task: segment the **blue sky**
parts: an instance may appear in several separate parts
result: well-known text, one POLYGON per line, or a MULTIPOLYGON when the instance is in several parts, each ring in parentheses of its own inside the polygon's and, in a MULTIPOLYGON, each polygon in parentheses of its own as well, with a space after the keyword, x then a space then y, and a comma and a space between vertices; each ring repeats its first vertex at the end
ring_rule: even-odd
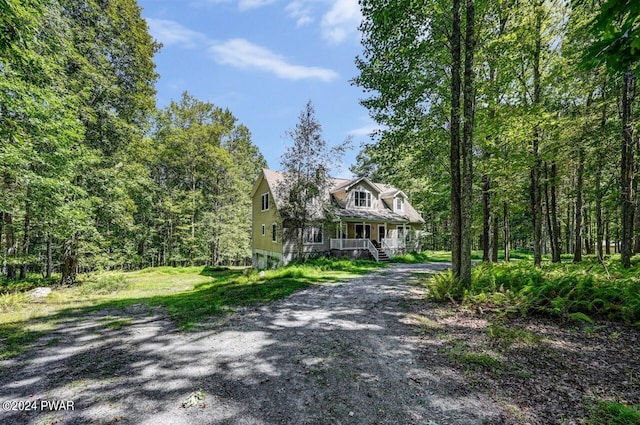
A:
POLYGON ((200 99, 230 110, 252 133, 252 139, 266 158, 270 168, 280 169, 280 155, 291 141, 284 134, 295 126, 299 114, 309 99, 313 102, 318 120, 322 123, 324 137, 331 146, 340 143, 351 135, 354 139, 354 148, 343 157, 343 166, 332 173, 337 176, 349 176, 348 165, 354 162, 360 143, 368 141, 375 124, 357 101, 363 96, 361 88, 352 86, 349 81, 358 74, 353 60, 361 51, 358 27, 361 17, 357 0, 138 0, 153 37, 164 45, 155 58, 160 78, 157 85, 157 101, 159 108, 167 105, 171 99, 177 100, 185 90, 200 99))

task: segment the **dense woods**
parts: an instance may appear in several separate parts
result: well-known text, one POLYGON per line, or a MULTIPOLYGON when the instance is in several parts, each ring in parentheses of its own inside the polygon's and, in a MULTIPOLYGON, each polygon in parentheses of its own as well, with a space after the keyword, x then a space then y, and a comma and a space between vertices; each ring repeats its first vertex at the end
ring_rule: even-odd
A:
POLYGON ((454 273, 468 283, 469 249, 484 249, 484 261, 497 261, 499 248, 508 260, 510 248, 532 249, 536 266, 541 264, 542 254, 550 254, 553 263, 561 261, 561 254, 573 254, 572 260, 580 262, 583 254, 607 255, 620 251, 623 267, 629 267, 631 254, 640 252, 640 198, 636 195, 640 162, 637 123, 636 77, 640 60, 639 4, 628 0, 557 2, 545 0, 491 1, 484 0, 403 2, 362 0, 364 53, 356 60, 360 73, 353 81, 368 93, 362 102, 382 128, 360 155, 353 171, 358 174, 376 173, 382 178, 404 186, 427 220, 426 248, 453 249, 454 273), (464 227, 465 213, 472 218, 471 228, 464 227), (467 186, 472 177, 471 199, 467 186))
POLYGON ((159 111, 155 107, 155 83, 157 78, 153 57, 160 46, 153 41, 135 0, 91 0, 80 2, 68 0, 28 1, 1 0, 0 11, 0 272, 8 279, 25 278, 30 271, 49 278, 54 272, 62 274, 62 283, 74 283, 77 271, 168 265, 242 263, 249 257, 250 204, 246 195, 265 160, 253 144, 248 129, 238 124, 231 112, 186 95, 159 111))
MULTIPOLYGON (((368 93, 362 103, 382 128, 371 143, 362 150, 352 172, 402 186, 427 220, 424 248, 453 250, 453 273, 467 285, 471 279, 471 249, 483 249, 485 261, 497 261, 499 249, 508 261, 512 248, 531 249, 538 267, 545 253, 556 263, 567 253, 578 263, 586 253, 602 257, 620 252, 623 267, 630 267, 632 254, 640 252, 640 200, 636 175, 640 166, 636 85, 640 52, 639 4, 630 0, 555 2, 548 0, 505 1, 471 0, 404 2, 361 0, 363 53, 356 60, 360 73, 353 81, 368 93)), ((160 46, 152 39, 135 0, 39 1, 0 0, 0 273, 8 279, 25 278, 28 273, 61 274, 63 283, 73 283, 78 271, 163 265, 244 264, 250 257, 250 188, 259 170, 266 165, 247 128, 237 122, 232 113, 186 94, 159 111, 155 105, 156 72, 153 58, 160 46)))

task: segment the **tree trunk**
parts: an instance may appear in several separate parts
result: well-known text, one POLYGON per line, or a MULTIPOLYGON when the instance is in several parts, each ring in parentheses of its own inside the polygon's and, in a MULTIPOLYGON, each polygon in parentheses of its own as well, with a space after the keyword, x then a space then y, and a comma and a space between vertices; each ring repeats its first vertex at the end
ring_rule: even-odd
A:
POLYGON ((557 252, 557 244, 554 242, 557 238, 553 224, 551 216, 551 205, 549 193, 549 178, 548 165, 546 161, 544 164, 544 172, 545 178, 544 185, 545 207, 545 221, 547 225, 547 231, 549 235, 552 258, 555 263, 555 259, 559 256, 557 252))
POLYGON ((6 274, 6 251, 4 250, 3 239, 4 226, 5 214, 4 212, 0 211, 0 250, 2 253, 2 263, 0 266, 0 274, 6 274))
POLYGON ((607 255, 611 255, 611 249, 610 247, 611 243, 611 239, 609 225, 609 221, 608 216, 605 220, 605 226, 604 224, 605 230, 605 254, 607 255))
POLYGON ((20 273, 19 275, 20 279, 26 279, 28 270, 28 259, 30 244, 30 207, 28 199, 27 199, 25 207, 25 213, 23 227, 24 234, 23 236, 22 251, 22 255, 23 259, 20 268, 20 273))
POLYGON ((76 246, 75 235, 70 240, 65 243, 62 268, 61 285, 72 285, 76 283, 78 264, 78 256, 76 250, 76 246))
POLYGON ((558 220, 557 197, 557 169, 556 162, 552 160, 551 167, 551 180, 550 184, 551 196, 551 220, 553 231, 553 237, 551 242, 555 247, 555 255, 552 259, 552 263, 559 263, 561 260, 561 254, 562 250, 560 225, 558 220))
POLYGON ((603 245, 604 233, 602 213, 602 202, 603 196, 601 184, 602 176, 602 170, 603 161, 602 154, 598 152, 598 161, 595 172, 595 198, 596 203, 595 207, 596 223, 596 253, 599 263, 603 263, 604 256, 603 253, 603 245))
POLYGON ((578 163, 577 176, 576 193, 577 191, 575 210, 575 240, 574 257, 573 262, 577 263, 582 261, 582 232, 583 218, 582 214, 583 202, 583 185, 584 163, 584 151, 581 145, 578 149, 578 163))
MULTIPOLYGON (((638 202, 636 206, 634 217, 634 225, 635 233, 634 242, 633 253, 636 254, 640 253, 640 202, 638 202)), ((637 193, 637 188, 636 191, 637 193)))
POLYGON ((573 226, 573 216, 572 212, 571 203, 567 202, 567 210, 566 233, 566 237, 567 253, 569 254, 573 253, 573 244, 572 240, 573 226))
POLYGON ((494 214, 492 232, 493 232, 491 249, 492 253, 492 257, 491 258, 492 262, 497 263, 498 261, 498 251, 499 245, 498 247, 499 239, 499 217, 497 211, 494 214))
POLYGON ((53 271, 52 249, 52 238, 50 233, 47 234, 46 255, 47 259, 45 277, 50 279, 53 271))
POLYGON ((7 269, 6 275, 9 280, 16 280, 16 273, 15 258, 14 258, 16 250, 16 243, 14 230, 13 225, 13 216, 9 213, 5 213, 5 221, 6 247, 7 269))
POLYGON ((508 206, 507 202, 503 202, 503 227, 504 249, 504 260, 508 263, 510 260, 510 234, 509 221, 508 206))
POLYGON ((472 195, 473 189, 473 131, 475 110, 474 76, 475 30, 475 0, 466 0, 466 33, 464 38, 465 42, 464 87, 464 118, 462 148, 462 185, 461 208, 461 260, 460 275, 461 283, 467 287, 471 285, 471 270, 472 266, 471 255, 473 199, 472 195))
POLYGON ((482 240, 483 244, 483 262, 491 262, 491 247, 496 244, 490 240, 491 236, 491 229, 490 186, 491 183, 488 175, 482 175, 482 187, 483 209, 483 236, 482 240))
POLYGON ((451 123, 450 134, 451 143, 450 150, 451 190, 451 239, 452 261, 452 272, 455 277, 460 277, 461 269, 461 183, 460 156, 460 107, 461 85, 461 0, 452 0, 452 25, 451 46, 452 64, 451 71, 452 75, 451 84, 451 108, 450 119, 451 123))
MULTIPOLYGON (((533 239, 534 263, 536 267, 541 267, 542 253, 542 217, 541 194, 540 182, 541 170, 541 162, 539 149, 540 139, 540 128, 536 125, 533 130, 532 147, 531 153, 533 157, 533 165, 530 171, 530 199, 533 229, 533 239)), ((541 77, 540 70, 542 37, 541 33, 542 29, 542 13, 538 4, 535 9, 536 19, 535 38, 536 36, 533 58, 533 106, 535 107, 541 104, 541 77)))
POLYGON ((585 236, 584 237, 584 247, 586 255, 593 255, 593 247, 594 243, 593 239, 592 218, 590 212, 590 207, 587 203, 583 209, 584 232, 585 236))
POLYGON ((633 227, 634 223, 634 197, 632 191, 633 187, 634 167, 633 115, 632 106, 635 95, 635 84, 636 78, 633 71, 629 70, 623 75, 622 112, 622 132, 621 155, 621 263, 624 268, 629 268, 631 264, 633 227))

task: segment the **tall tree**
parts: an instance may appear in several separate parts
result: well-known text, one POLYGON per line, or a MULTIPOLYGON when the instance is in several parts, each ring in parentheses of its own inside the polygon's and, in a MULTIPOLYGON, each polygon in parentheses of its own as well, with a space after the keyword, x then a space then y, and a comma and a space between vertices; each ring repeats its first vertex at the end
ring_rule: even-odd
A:
POLYGON ((286 133, 293 143, 287 147, 281 158, 281 165, 284 177, 278 184, 276 191, 282 202, 279 210, 282 217, 283 243, 293 244, 295 248, 295 255, 298 260, 304 259, 304 245, 305 235, 311 227, 326 225, 331 221, 331 204, 325 200, 324 194, 329 190, 331 182, 329 175, 330 167, 338 162, 345 145, 340 145, 330 148, 322 136, 322 127, 315 115, 315 110, 311 101, 308 101, 298 118, 295 128, 286 133))
POLYGON ((448 157, 448 170, 450 178, 450 216, 449 225, 454 274, 465 284, 469 284, 471 266, 470 255, 472 234, 471 221, 472 157, 474 118, 474 106, 475 2, 454 0, 453 4, 437 0, 425 2, 383 2, 366 0, 361 2, 364 19, 362 25, 364 53, 356 61, 361 74, 353 81, 373 95, 361 101, 375 120, 387 127, 381 132, 378 148, 390 152, 398 152, 416 160, 423 159, 412 166, 415 171, 426 174, 427 163, 434 160, 433 153, 438 152, 440 161, 448 157), (449 122, 443 130, 442 122, 449 122))
MULTIPOLYGON (((633 190, 634 172, 636 165, 634 159, 634 121, 633 104, 635 99, 636 85, 636 77, 640 63, 640 11, 640 5, 637 1, 629 0, 608 0, 602 6, 592 25, 592 33, 597 38, 585 55, 585 63, 592 67, 605 63, 610 71, 617 75, 622 75, 621 112, 622 119, 620 173, 621 259, 623 267, 627 268, 631 266, 632 245, 635 207, 633 190)), ((587 1, 581 4, 588 7, 587 1)))

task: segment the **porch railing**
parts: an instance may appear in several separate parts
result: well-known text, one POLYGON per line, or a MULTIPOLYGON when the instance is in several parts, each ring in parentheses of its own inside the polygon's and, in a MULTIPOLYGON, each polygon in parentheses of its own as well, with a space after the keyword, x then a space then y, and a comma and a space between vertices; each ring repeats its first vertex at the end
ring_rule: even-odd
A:
POLYGON ((381 242, 381 247, 390 258, 396 255, 403 254, 405 250, 406 246, 405 240, 402 238, 382 238, 380 244, 381 242))
POLYGON ((330 239, 330 248, 338 250, 355 250, 359 249, 364 250, 368 250, 376 261, 380 260, 379 259, 379 253, 377 249, 369 239, 330 239))

